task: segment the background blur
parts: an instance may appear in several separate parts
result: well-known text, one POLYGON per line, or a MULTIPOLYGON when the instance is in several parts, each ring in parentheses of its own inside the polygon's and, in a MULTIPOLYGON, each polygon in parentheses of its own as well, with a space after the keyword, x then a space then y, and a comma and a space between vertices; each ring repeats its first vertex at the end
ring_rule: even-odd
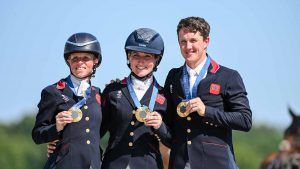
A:
POLYGON ((155 75, 162 86, 168 72, 173 67, 178 67, 182 65, 183 61, 177 42, 176 27, 180 19, 190 16, 199 16, 205 18, 211 25, 211 40, 208 51, 211 57, 222 65, 238 70, 242 76, 245 84, 253 113, 253 120, 254 126, 250 133, 235 132, 234 138, 237 161, 241 169, 254 169, 258 167, 261 160, 270 151, 276 150, 282 137, 282 131, 291 122, 287 110, 288 105, 300 115, 300 81, 298 68, 300 52, 299 44, 300 38, 300 1, 294 0, 260 0, 245 1, 239 0, 223 1, 219 0, 211 1, 192 0, 188 1, 170 0, 161 1, 157 0, 148 1, 94 0, 79 1, 63 0, 42 1, 32 0, 0 0, 0 55, 1 61, 0 72, 2 76, 0 83, 1 95, 0 108, 0 166, 4 169, 42 168, 46 158, 44 145, 35 145, 31 138, 31 131, 33 127, 41 90, 48 85, 56 82, 70 73, 63 59, 63 48, 68 37, 77 32, 89 32, 96 36, 101 43, 103 59, 101 66, 97 71, 93 84, 102 88, 112 79, 128 76, 129 70, 126 65, 126 59, 124 48, 126 38, 133 30, 142 27, 148 27, 154 29, 161 34, 165 43, 165 52, 161 63, 155 75))

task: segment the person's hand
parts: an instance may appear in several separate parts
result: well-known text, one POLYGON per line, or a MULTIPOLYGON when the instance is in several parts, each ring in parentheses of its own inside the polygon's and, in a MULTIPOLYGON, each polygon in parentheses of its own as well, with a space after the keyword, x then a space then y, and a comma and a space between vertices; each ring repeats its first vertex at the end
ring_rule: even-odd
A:
POLYGON ((54 140, 56 141, 49 142, 47 145, 47 157, 51 156, 49 155, 53 153, 56 148, 56 142, 60 141, 58 140, 54 140))
POLYGON ((155 129, 157 129, 161 126, 162 122, 162 118, 160 114, 157 112, 155 111, 151 113, 146 117, 145 121, 145 125, 147 126, 151 126, 155 129))
POLYGON ((56 116, 56 128, 59 133, 62 129, 63 130, 66 125, 66 124, 71 123, 72 123, 73 119, 71 116, 71 112, 67 111, 63 111, 59 113, 56 116))
POLYGON ((114 81, 113 79, 109 81, 111 82, 107 84, 104 85, 106 86, 115 82, 120 83, 121 80, 118 78, 117 77, 114 81))
POLYGON ((193 99, 192 99, 188 101, 187 108, 188 111, 191 112, 196 112, 201 116, 203 117, 205 114, 205 106, 201 99, 198 97, 193 99))

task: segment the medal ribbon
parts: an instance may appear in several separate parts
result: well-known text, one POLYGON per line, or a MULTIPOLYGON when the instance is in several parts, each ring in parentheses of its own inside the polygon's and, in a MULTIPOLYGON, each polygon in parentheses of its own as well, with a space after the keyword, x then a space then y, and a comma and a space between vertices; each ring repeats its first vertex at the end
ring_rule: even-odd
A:
POLYGON ((200 82, 204 77, 209 67, 211 60, 211 59, 207 54, 207 58, 205 63, 201 70, 199 75, 196 80, 192 88, 192 93, 190 93, 190 89, 189 78, 187 68, 185 64, 184 63, 183 73, 181 79, 180 79, 182 87, 183 87, 185 96, 185 101, 187 101, 191 99, 196 97, 197 96, 197 92, 198 86, 200 82))
MULTIPOLYGON (((85 104, 86 104, 88 98, 90 97, 91 93, 91 87, 90 87, 86 89, 85 94, 86 97, 85 97, 78 102, 74 105, 73 104, 72 108, 79 109, 85 104)), ((75 95, 76 91, 69 75, 66 80, 67 80, 67 83, 70 88, 73 92, 75 95)))
MULTIPOLYGON (((139 102, 135 92, 133 88, 133 85, 131 79, 131 75, 129 75, 127 79, 128 79, 127 82, 127 87, 129 91, 130 95, 133 100, 135 105, 137 108, 142 107, 141 103, 139 102)), ((155 78, 153 76, 153 90, 151 95, 150 104, 149 102, 149 107, 148 107, 152 113, 155 104, 155 100, 158 92, 158 85, 155 78)))

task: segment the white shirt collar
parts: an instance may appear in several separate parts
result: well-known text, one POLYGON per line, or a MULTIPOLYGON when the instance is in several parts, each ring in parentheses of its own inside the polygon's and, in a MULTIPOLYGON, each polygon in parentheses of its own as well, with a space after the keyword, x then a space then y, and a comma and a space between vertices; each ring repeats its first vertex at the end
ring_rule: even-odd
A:
POLYGON ((200 72, 204 65, 206 61, 207 57, 205 57, 205 59, 194 69, 191 68, 186 64, 188 74, 190 75, 191 74, 197 75, 197 77, 200 73, 200 72))
POLYGON ((133 88, 138 99, 140 101, 152 83, 153 81, 153 76, 152 76, 144 81, 142 81, 138 79, 131 75, 132 82, 133 88))
POLYGON ((71 74, 70 77, 71 80, 74 88, 74 91, 73 91, 75 95, 80 96, 84 96, 84 93, 86 89, 90 87, 90 81, 89 79, 85 79, 83 80, 76 77, 71 74))
POLYGON ((152 76, 144 81, 142 81, 131 75, 132 83, 134 88, 139 90, 148 89, 151 84, 152 84, 153 80, 153 76, 152 76))

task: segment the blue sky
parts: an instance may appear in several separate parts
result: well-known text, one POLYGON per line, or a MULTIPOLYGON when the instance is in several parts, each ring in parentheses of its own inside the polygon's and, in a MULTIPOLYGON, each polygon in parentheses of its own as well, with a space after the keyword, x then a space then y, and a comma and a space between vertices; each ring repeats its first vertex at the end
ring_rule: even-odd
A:
POLYGON ((129 71, 126 65, 124 46, 127 36, 135 29, 142 27, 149 27, 159 32, 165 41, 165 54, 155 75, 162 86, 168 72, 173 67, 178 67, 182 65, 183 61, 177 42, 176 27, 180 19, 190 16, 199 16, 204 18, 211 24, 211 40, 208 51, 212 58, 222 65, 238 70, 242 76, 247 89, 251 107, 253 111, 253 124, 265 124, 282 127, 287 126, 290 120, 287 110, 288 104, 300 115, 300 80, 299 76, 300 48, 300 0, 259 0, 245 1, 239 0, 223 1, 219 0, 209 1, 192 0, 188 1, 176 0, 129 1, 99 0, 74 1, 68 0, 61 1, 57 0, 47 1, 30 0, 26 1, 16 0, 0 0, 0 52, 1 64, 0 71, 2 75, 0 86, 2 96, 0 103, 0 122, 9 123, 18 120, 26 113, 36 113, 41 90, 48 85, 56 82, 70 73, 63 59, 63 53, 64 43, 71 34, 78 32, 88 32, 94 34, 101 43, 103 58, 101 66, 93 80, 94 85, 104 88, 104 84, 117 77, 121 78, 128 75, 129 71))

